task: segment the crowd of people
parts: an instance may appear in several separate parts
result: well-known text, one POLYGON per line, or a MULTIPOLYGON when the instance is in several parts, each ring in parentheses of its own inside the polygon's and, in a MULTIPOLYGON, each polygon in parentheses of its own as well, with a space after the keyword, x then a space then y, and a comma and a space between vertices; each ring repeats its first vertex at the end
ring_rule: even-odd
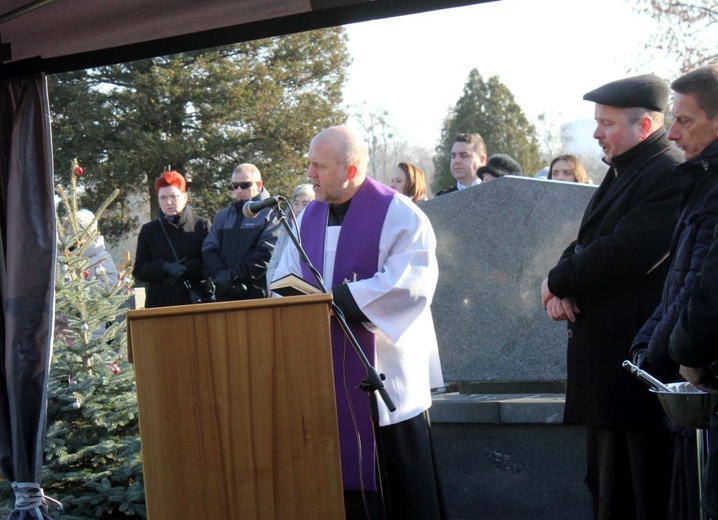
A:
MULTIPOLYGON (((698 482, 694 431, 672 422, 640 381, 621 367, 626 358, 664 382, 685 380, 706 391, 718 392, 713 362, 718 362, 718 290, 714 283, 718 266, 718 66, 706 66, 685 74, 671 83, 651 74, 622 78, 585 93, 584 100, 595 103, 596 138, 609 169, 587 206, 575 240, 566 246, 540 286, 541 301, 550 319, 568 322, 567 379, 564 423, 586 426, 586 479, 595 519, 699 519, 702 511, 718 519, 718 415, 712 413, 710 458, 706 483, 698 482), (672 88, 672 121, 668 130, 665 119, 672 88), (697 497, 704 488, 702 509, 697 497)), ((428 199, 427 179, 418 165, 399 161, 385 185, 367 175, 368 155, 364 141, 345 125, 319 131, 309 145, 308 183, 297 186, 291 196, 291 232, 297 235, 369 360, 387 378, 387 391, 398 409, 390 413, 383 402, 357 386, 366 377, 359 359, 348 355, 344 328, 333 322, 331 334, 347 518, 445 519, 445 508, 431 438, 428 415, 432 389, 443 385, 430 305, 439 275, 433 226, 417 204, 428 199), (356 432, 375 442, 358 442, 356 432)), ((191 214, 185 178, 177 171, 162 172, 155 183, 161 216, 141 227, 133 276, 146 285, 146 307, 271 297, 270 282, 292 273, 313 283, 313 273, 290 242, 276 210, 268 206, 248 216, 242 209, 248 201, 260 202, 270 197, 257 166, 245 163, 234 168, 230 184, 234 200, 211 220, 191 214)), ((457 184, 437 193, 441 197, 507 176, 524 174, 519 163, 506 153, 489 154, 480 133, 463 133, 454 138, 449 168, 457 184)), ((547 180, 590 184, 586 170, 577 156, 563 153, 549 161, 547 180)))

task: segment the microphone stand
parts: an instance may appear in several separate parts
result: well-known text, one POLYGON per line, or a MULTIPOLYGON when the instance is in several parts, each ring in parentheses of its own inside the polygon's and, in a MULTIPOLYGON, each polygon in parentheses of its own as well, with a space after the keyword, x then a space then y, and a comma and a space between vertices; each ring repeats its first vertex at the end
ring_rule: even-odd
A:
MULTIPOLYGON (((383 383, 385 376, 379 374, 375 368, 370 363, 350 328, 341 309, 332 300, 331 305, 334 317, 349 340, 354 350, 360 359, 366 370, 366 380, 359 385, 361 389, 367 392, 377 391, 390 412, 394 412, 396 408, 391 398, 388 394, 383 383)), ((287 232, 298 252, 301 260, 308 268, 312 274, 318 286, 324 294, 328 293, 321 275, 313 265, 307 255, 299 239, 295 234, 290 225, 286 216, 278 204, 274 210, 276 216, 280 221, 287 232)), ((278 198, 289 204, 286 198, 279 196, 278 198)))

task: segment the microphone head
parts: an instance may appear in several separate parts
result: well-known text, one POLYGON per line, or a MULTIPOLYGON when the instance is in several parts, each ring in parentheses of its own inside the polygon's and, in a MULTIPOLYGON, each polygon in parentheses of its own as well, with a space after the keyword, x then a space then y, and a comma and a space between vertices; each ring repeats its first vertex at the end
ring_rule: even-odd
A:
POLYGON ((274 196, 258 201, 249 201, 243 205, 242 211, 245 216, 249 218, 253 218, 257 216, 263 209, 277 206, 279 202, 279 196, 274 196))
POLYGON ((252 201, 250 200, 243 204, 242 211, 243 215, 248 218, 253 218, 258 214, 254 212, 252 210, 252 201))

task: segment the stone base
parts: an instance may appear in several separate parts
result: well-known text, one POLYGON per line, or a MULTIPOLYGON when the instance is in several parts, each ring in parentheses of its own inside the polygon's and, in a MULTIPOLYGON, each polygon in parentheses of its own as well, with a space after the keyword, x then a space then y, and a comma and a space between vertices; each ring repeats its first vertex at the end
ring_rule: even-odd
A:
POLYGON ((562 425, 564 399, 562 394, 532 395, 476 395, 442 394, 435 396, 431 411, 432 430, 450 520, 571 520, 591 518, 590 496, 583 483, 585 474, 585 428, 562 425))

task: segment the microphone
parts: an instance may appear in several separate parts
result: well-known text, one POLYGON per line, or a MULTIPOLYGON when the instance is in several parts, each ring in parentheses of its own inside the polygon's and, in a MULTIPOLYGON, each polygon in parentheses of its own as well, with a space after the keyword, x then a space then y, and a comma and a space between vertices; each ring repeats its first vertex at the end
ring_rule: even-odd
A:
POLYGON ((259 212, 265 208, 278 206, 279 201, 279 196, 273 196, 266 199, 259 201, 248 201, 243 205, 242 212, 245 217, 252 218, 256 217, 259 212))

